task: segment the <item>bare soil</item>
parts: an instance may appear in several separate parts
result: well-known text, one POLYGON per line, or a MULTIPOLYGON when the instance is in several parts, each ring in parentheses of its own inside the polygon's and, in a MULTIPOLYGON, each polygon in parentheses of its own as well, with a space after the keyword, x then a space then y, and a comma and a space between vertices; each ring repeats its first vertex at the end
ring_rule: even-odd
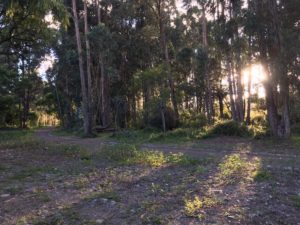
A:
POLYGON ((196 145, 191 147, 153 144, 142 144, 142 149, 153 149, 165 152, 181 152, 198 159, 201 163, 191 165, 167 164, 157 167, 142 164, 130 165, 125 165, 108 161, 102 158, 99 154, 103 145, 112 145, 116 142, 104 142, 96 138, 92 139, 83 139, 76 137, 60 137, 51 134, 51 130, 46 129, 37 131, 35 138, 44 144, 23 149, 15 148, 4 148, 0 150, 0 224, 75 224, 201 224, 275 224, 300 225, 300 158, 298 149, 288 142, 268 142, 237 138, 216 138, 199 141, 196 145), (91 151, 91 158, 87 160, 75 154, 65 154, 65 147, 76 145, 91 151), (192 202, 197 196, 202 203, 201 207, 196 208, 193 213, 187 213, 187 202, 192 202), (230 169, 239 168, 229 175, 225 175, 223 164, 229 165, 230 169), (238 156, 241 161, 233 162, 227 161, 232 156, 238 156), (258 170, 261 176, 255 176, 258 170))

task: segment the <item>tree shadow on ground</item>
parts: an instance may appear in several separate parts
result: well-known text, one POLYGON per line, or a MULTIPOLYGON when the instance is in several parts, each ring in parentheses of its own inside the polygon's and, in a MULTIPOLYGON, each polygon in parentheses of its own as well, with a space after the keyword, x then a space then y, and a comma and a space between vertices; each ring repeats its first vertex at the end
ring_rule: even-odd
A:
MULTIPOLYGON (((42 189, 51 196, 48 203, 43 198, 35 202, 26 195, 20 201, 16 201, 12 206, 18 204, 21 212, 6 212, 10 218, 17 217, 19 222, 21 217, 28 222, 34 221, 38 224, 94 224, 102 222, 104 224, 297 224, 299 220, 299 203, 297 199, 299 192, 299 172, 296 167, 299 163, 299 157, 280 157, 269 155, 260 156, 249 154, 257 151, 257 143, 250 145, 232 144, 232 152, 212 153, 208 152, 198 155, 199 163, 195 165, 164 165, 158 168, 142 165, 135 165, 127 166, 115 164, 101 164, 97 161, 80 165, 75 161, 69 165, 62 165, 57 170, 63 170, 77 165, 81 172, 67 176, 57 174, 57 179, 43 180, 32 185, 32 189, 38 189, 52 183, 52 188, 42 189), (192 214, 187 213, 187 202, 191 202, 198 196, 203 205, 195 209, 192 214), (223 172, 227 169, 228 174, 223 172)), ((38 154, 34 160, 39 160, 38 154)), ((16 222, 17 218, 10 220, 16 222)), ((67 162, 61 160, 62 164, 67 162)), ((42 162, 47 165, 47 161, 42 162)))

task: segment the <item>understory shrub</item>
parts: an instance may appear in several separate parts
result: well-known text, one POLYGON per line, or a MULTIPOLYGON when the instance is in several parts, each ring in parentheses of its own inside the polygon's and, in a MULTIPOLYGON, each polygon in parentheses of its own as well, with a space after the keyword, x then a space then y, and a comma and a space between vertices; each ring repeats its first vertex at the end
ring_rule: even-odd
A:
POLYGON ((247 125, 237 123, 237 122, 231 120, 229 121, 221 122, 216 124, 210 129, 208 131, 206 135, 203 136, 206 137, 225 136, 231 136, 246 137, 253 136, 253 131, 246 126, 247 125))
MULTIPOLYGON (((175 118, 175 114, 174 110, 169 107, 166 107, 164 115, 165 115, 165 119, 166 127, 167 130, 171 130, 177 128, 178 126, 178 120, 177 122, 175 118)), ((157 109, 149 118, 149 125, 153 127, 163 129, 162 122, 162 118, 161 113, 159 109, 157 109)))
POLYGON ((182 127, 189 128, 195 128, 199 129, 204 127, 207 126, 207 119, 205 114, 192 115, 188 113, 185 113, 181 115, 182 121, 181 123, 182 127))

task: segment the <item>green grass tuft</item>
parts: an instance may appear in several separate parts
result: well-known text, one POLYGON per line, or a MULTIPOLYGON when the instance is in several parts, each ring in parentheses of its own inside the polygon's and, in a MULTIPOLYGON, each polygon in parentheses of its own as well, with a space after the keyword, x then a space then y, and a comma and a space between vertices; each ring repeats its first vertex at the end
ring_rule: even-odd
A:
POLYGON ((227 156, 223 162, 219 165, 220 175, 221 179, 222 179, 227 183, 234 183, 244 176, 246 168, 247 168, 247 163, 244 159, 243 160, 239 154, 232 154, 234 155, 227 156))
POLYGON ((255 172, 254 177, 254 181, 259 182, 267 181, 268 180, 272 178, 270 177, 272 177, 270 172, 268 171, 263 170, 259 170, 255 172))
POLYGON ((106 159, 126 164, 142 164, 149 165, 153 167, 160 167, 166 164, 191 165, 199 164, 199 161, 181 153, 166 154, 162 152, 154 150, 140 150, 136 148, 136 146, 128 144, 118 144, 111 146, 107 146, 102 149, 102 154, 106 159))
POLYGON ((294 195, 296 196, 292 196, 291 199, 293 203, 294 206, 298 208, 300 208, 300 196, 298 195, 294 195))

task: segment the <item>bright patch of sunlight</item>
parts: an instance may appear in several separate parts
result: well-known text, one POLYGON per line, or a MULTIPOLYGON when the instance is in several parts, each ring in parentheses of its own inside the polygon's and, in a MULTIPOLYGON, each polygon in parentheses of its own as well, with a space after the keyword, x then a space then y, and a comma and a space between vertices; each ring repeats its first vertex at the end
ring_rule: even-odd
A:
POLYGON ((263 86, 263 83, 267 78, 266 72, 261 64, 252 64, 251 66, 244 69, 243 72, 243 83, 245 87, 245 96, 248 97, 250 93, 251 94, 258 94, 258 97, 261 98, 265 98, 265 90, 263 86), (248 90, 248 83, 250 79, 249 79, 251 76, 251 88, 252 89, 248 90))

